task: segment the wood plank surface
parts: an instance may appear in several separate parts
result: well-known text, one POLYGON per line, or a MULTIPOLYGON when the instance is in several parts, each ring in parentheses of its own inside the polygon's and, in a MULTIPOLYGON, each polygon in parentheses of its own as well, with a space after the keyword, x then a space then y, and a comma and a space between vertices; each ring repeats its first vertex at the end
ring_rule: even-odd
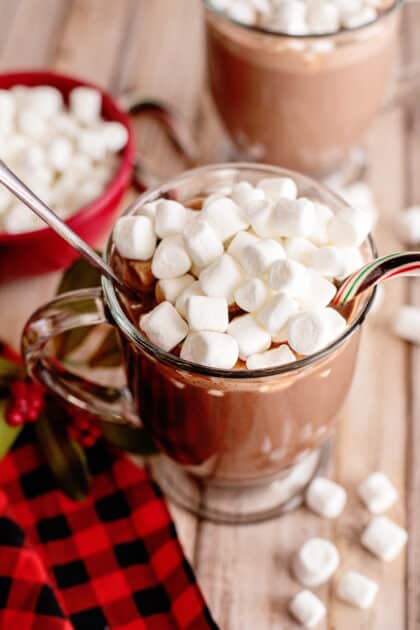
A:
MULTIPOLYGON (((298 627, 286 613, 286 601, 299 589, 288 571, 291 553, 310 535, 328 536, 339 546, 343 567, 361 570, 380 582, 378 601, 372 610, 363 613, 338 603, 334 596, 334 583, 315 590, 328 604, 328 616, 320 630, 418 630, 420 626, 420 467, 420 397, 417 385, 420 374, 420 349, 413 348, 393 337, 389 324, 399 305, 409 300, 420 305, 420 286, 417 281, 388 283, 383 309, 370 318, 365 328, 356 377, 348 401, 344 407, 330 465, 331 475, 348 489, 350 505, 338 522, 325 522, 303 509, 268 523, 237 527, 216 525, 199 520, 171 505, 181 539, 212 611, 222 630, 293 630, 298 627), (389 515, 410 531, 408 553, 388 565, 382 564, 362 550, 358 542, 362 528, 369 518, 355 497, 355 485, 376 468, 387 473, 400 491, 400 499, 389 515)), ((35 68, 48 67, 96 81, 118 96, 129 93, 162 99, 179 108, 195 131, 202 162, 225 159, 229 150, 204 83, 203 27, 200 2, 188 0, 19 0, 0 0, 0 70, 22 67, 35 68)), ((420 117, 414 101, 409 107, 392 106, 378 118, 367 139, 369 162, 368 177, 380 210, 380 221, 375 234, 381 252, 399 247, 392 228, 393 215, 407 203, 420 203, 420 117)), ((58 274, 0 285, 0 334, 17 346, 22 326, 31 312, 53 294, 58 274)), ((155 123, 142 119, 136 123, 139 151, 146 163, 161 176, 179 171, 184 165, 155 123)), ((403 27, 402 52, 405 67, 419 61, 420 4, 407 6, 403 27)))

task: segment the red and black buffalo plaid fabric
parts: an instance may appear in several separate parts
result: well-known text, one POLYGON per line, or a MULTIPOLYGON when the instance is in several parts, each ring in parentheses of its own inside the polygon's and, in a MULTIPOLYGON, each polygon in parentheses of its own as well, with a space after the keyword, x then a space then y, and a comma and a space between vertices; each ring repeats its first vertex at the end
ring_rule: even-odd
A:
POLYGON ((143 469, 136 466, 125 457, 115 457, 101 441, 89 450, 88 455, 92 478, 92 492, 88 498, 78 503, 67 498, 58 488, 47 467, 43 464, 35 445, 32 427, 27 426, 13 449, 0 463, 0 630, 217 630, 177 538, 175 528, 160 492, 143 469))

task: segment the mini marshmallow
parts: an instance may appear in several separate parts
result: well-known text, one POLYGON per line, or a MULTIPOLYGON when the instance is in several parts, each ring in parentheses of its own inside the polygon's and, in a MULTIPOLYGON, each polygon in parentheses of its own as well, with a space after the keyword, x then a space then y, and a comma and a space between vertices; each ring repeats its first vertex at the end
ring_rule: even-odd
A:
POLYGON ((13 95, 11 91, 0 89, 0 135, 5 134, 9 134, 13 130, 14 124, 14 119, 16 108, 16 103, 13 95))
POLYGON ((251 25, 255 22, 256 18, 256 12, 254 8, 247 4, 245 4, 240 0, 233 0, 228 6, 226 11, 228 16, 233 20, 245 25, 251 25))
POLYGON ((204 331, 191 334, 185 342, 181 354, 181 358, 209 367, 220 369, 231 369, 236 365, 238 358, 238 345, 235 339, 230 335, 218 332, 204 331))
POLYGON ((37 228, 45 225, 42 220, 37 217, 27 206, 20 202, 16 201, 9 208, 3 217, 3 226, 6 232, 12 234, 16 234, 22 232, 29 232, 37 228))
POLYGON ((413 206, 398 214, 395 225, 399 238, 405 243, 412 245, 420 244, 420 206, 413 206))
POLYGON ((200 284, 204 293, 210 297, 223 297, 227 299, 229 303, 233 303, 233 298, 234 292, 239 285, 242 279, 242 275, 241 270, 237 262, 228 254, 223 254, 200 273, 199 278, 200 284))
POLYGON ((365 6, 360 9, 360 10, 353 12, 345 14, 342 18, 342 23, 345 28, 350 29, 358 28, 367 24, 375 21, 377 17, 377 12, 373 7, 365 6))
POLYGON ((162 297, 159 301, 167 301, 174 304, 179 296, 183 291, 194 283, 194 276, 187 274, 179 277, 159 280, 156 285, 156 294, 162 297))
POLYGON ((222 254, 224 250, 222 242, 213 228, 205 221, 199 218, 191 222, 186 225, 183 233, 186 248, 193 262, 199 269, 209 265, 222 254))
POLYGON ((99 130, 83 129, 80 133, 77 139, 79 151, 95 161, 100 161, 105 158, 107 151, 103 136, 99 130))
POLYGON ((27 98, 27 107, 33 111, 34 111, 40 116, 46 118, 50 118, 59 113, 63 105, 63 96, 59 90, 51 86, 36 86, 28 90, 26 100, 27 98))
POLYGON ((102 97, 99 91, 93 88, 82 86, 72 89, 69 98, 70 110, 81 123, 89 125, 96 122, 100 116, 102 105, 102 97))
POLYGON ((326 614, 326 608, 319 598, 314 595, 310 590, 303 590, 295 595, 289 604, 289 611, 294 618, 304 627, 310 629, 315 628, 324 618, 326 614))
POLYGON ((328 581, 338 568, 340 561, 338 550, 332 543, 325 539, 319 538, 312 538, 303 544, 294 557, 292 566, 294 574, 299 583, 307 587, 312 587, 320 585, 328 581))
POLYGON ((325 246, 319 248, 314 254, 312 262, 312 268, 322 275, 333 278, 336 277, 341 277, 345 274, 346 268, 343 250, 340 248, 333 246, 325 246))
POLYGON ((351 605, 361 609, 367 609, 372 606, 378 592, 378 584, 374 581, 359 573, 354 571, 349 571, 341 575, 337 583, 336 594, 339 599, 351 605))
POLYGON ((56 171, 61 172, 65 170, 69 167, 74 150, 73 144, 67 137, 56 137, 48 144, 46 155, 49 165, 56 171))
POLYGON ((288 325, 288 341, 291 348, 301 355, 310 355, 324 348, 343 332, 346 326, 346 321, 335 310, 324 308, 300 313, 291 318, 288 325))
POLYGON ((402 305, 400 308, 394 321, 393 326, 394 333, 401 338, 409 342, 416 344, 420 344, 420 308, 412 305, 402 305))
POLYGON ((306 21, 306 10, 305 3, 301 2, 298 0, 287 0, 280 3, 276 7, 275 13, 267 21, 267 27, 275 31, 286 33, 292 35, 304 35, 308 33, 308 29, 306 21))
POLYGON ((117 153, 125 147, 127 143, 128 139, 128 131, 126 127, 122 123, 111 121, 113 122, 104 122, 101 126, 101 132, 103 136, 105 147, 106 145, 107 150, 113 153, 117 153))
POLYGON ((334 284, 313 270, 308 270, 308 282, 304 292, 299 297, 299 302, 303 310, 307 310, 321 308, 328 306, 336 294, 337 290, 334 284))
POLYGON ((313 202, 305 198, 301 198, 296 200, 291 200, 283 199, 278 202, 273 212, 273 224, 277 236, 288 237, 307 237, 313 231, 315 223, 315 211, 313 202))
POLYGON ((306 13, 308 26, 311 33, 318 34, 334 33, 338 31, 340 27, 340 13, 334 2, 326 0, 308 0, 306 13))
POLYGON ((247 246, 243 249, 242 256, 242 264, 246 272, 252 276, 259 276, 264 275, 275 261, 285 258, 285 254, 284 249, 281 244, 274 240, 270 239, 262 239, 255 243, 247 246))
POLYGON ((315 254, 318 248, 309 240, 301 237, 293 237, 284 240, 284 249, 288 257, 301 263, 306 266, 311 266, 315 254))
POLYGON ((152 257, 155 250, 157 241, 152 222, 147 216, 125 216, 118 219, 114 227, 113 234, 114 243, 120 255, 125 258, 145 261, 152 257))
POLYGON ((201 212, 201 218, 208 222, 212 226, 216 233, 223 242, 234 236, 237 233, 248 228, 250 224, 245 219, 239 207, 230 199, 226 197, 222 197, 205 203, 201 212))
POLYGON ((407 539, 407 532, 385 516, 377 516, 370 522, 362 534, 361 541, 362 545, 367 548, 370 552, 386 562, 391 561, 399 554, 406 543, 407 539))
POLYGON ((38 140, 46 136, 48 131, 48 125, 46 120, 42 118, 35 112, 29 109, 27 109, 17 113, 17 127, 20 132, 26 136, 33 139, 38 140))
POLYGON ((326 518, 332 519, 337 518, 343 512, 347 498, 347 494, 344 488, 336 483, 326 478, 320 477, 316 477, 311 483, 307 489, 305 497, 306 505, 314 512, 326 518))
POLYGON ((276 203, 282 199, 296 200, 297 196, 297 186, 294 180, 288 177, 275 177, 271 178, 266 178, 261 180, 258 184, 258 188, 262 190, 267 198, 276 203))
POLYGON ((158 236, 163 239, 165 237, 179 234, 183 232, 187 219, 187 215, 185 207, 181 204, 172 200, 162 199, 157 203, 155 215, 155 229, 158 236))
POLYGON ((334 214, 328 206, 319 202, 314 202, 315 220, 315 224, 309 238, 312 242, 318 246, 321 246, 327 244, 329 239, 328 232, 328 227, 334 215, 334 214))
POLYGON ((297 312, 298 308, 297 302, 285 293, 279 293, 272 298, 262 309, 257 316, 257 321, 273 336, 277 335, 280 331, 297 312))
POLYGON ((306 290, 309 276, 306 267, 296 261, 289 259, 284 259, 275 262, 269 269, 268 280, 270 287, 275 291, 283 291, 294 297, 301 295, 306 290))
POLYGON ((64 111, 56 114, 52 120, 50 121, 54 131, 58 133, 61 136, 65 136, 73 140, 79 135, 80 129, 78 122, 68 113, 64 111))
POLYGON ((187 301, 187 319, 189 326, 192 331, 203 331, 226 332, 229 323, 228 310, 228 305, 225 298, 201 296, 190 296, 187 301))
POLYGON ((242 265, 242 259, 244 248, 248 245, 255 244, 259 239, 253 234, 246 231, 242 231, 237 233, 230 243, 227 249, 227 253, 237 260, 242 265))
POLYGON ((292 362, 296 360, 295 356, 288 346, 284 344, 276 348, 260 353, 252 355, 247 359, 246 364, 247 369, 251 370, 258 369, 264 369, 284 365, 292 362))
POLYGON ((188 333, 188 327, 173 305, 166 301, 161 303, 151 311, 140 318, 140 327, 151 341, 165 351, 169 352, 183 340, 188 333))
POLYGON ((275 236, 276 234, 273 222, 273 202, 266 200, 260 200, 247 205, 245 210, 253 230, 259 236, 264 238, 275 236))
POLYGON ((189 286, 180 293, 176 300, 175 305, 180 314, 185 318, 187 317, 187 302, 190 297, 195 295, 202 296, 203 294, 200 283, 196 281, 189 286))
POLYGON ((268 290, 264 282, 258 278, 250 278, 237 288, 234 295, 235 303, 243 310, 249 312, 253 312, 258 310, 262 307, 266 300, 268 295, 268 290))
POLYGON ((328 230, 331 243, 340 246, 359 247, 367 237, 372 227, 372 219, 365 211, 349 207, 345 207, 338 211, 331 220, 328 230))
POLYGON ((165 279, 178 277, 187 273, 191 267, 191 260, 183 245, 183 237, 179 236, 169 236, 163 239, 159 244, 154 254, 151 267, 153 275, 159 279, 165 279))
POLYGON ((246 181, 242 181, 234 185, 230 196, 233 201, 241 208, 245 208, 248 204, 252 204, 256 202, 261 201, 265 199, 265 195, 264 191, 259 188, 256 188, 246 181))
POLYGON ((343 279, 354 272, 359 269, 364 265, 364 261, 361 253, 359 249, 355 247, 342 247, 340 249, 344 267, 342 276, 337 276, 338 281, 339 280, 343 279))
POLYGON ((146 216, 152 220, 154 225, 154 223, 156 212, 157 206, 159 202, 159 200, 149 202, 140 207, 137 211, 138 216, 139 215, 146 216))
POLYGON ((263 352, 271 346, 271 336, 250 314, 235 318, 229 325, 228 330, 229 334, 236 339, 239 349, 239 355, 242 360, 246 360, 250 356, 263 352))
POLYGON ((386 511, 394 504, 398 497, 396 489, 387 477, 382 472, 374 472, 365 479, 358 487, 358 495, 365 504, 369 511, 374 514, 379 514, 386 511))

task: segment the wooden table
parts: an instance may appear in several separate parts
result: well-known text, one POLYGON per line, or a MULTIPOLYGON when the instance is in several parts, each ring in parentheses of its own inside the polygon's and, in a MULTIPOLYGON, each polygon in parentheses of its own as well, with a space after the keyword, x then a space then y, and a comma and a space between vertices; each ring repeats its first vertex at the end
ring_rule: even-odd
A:
MULTIPOLYGON (((328 536, 338 545, 345 567, 359 568, 379 581, 380 593, 374 609, 361 613, 336 602, 330 585, 316 590, 328 604, 328 615, 322 630, 414 630, 420 627, 420 474, 420 390, 416 387, 420 372, 420 349, 403 343, 390 334, 389 320, 402 302, 420 303, 420 283, 398 281, 387 286, 386 300, 380 314, 371 317, 363 341, 359 364, 352 392, 341 414, 342 420, 335 444, 331 474, 349 490, 350 505, 338 522, 324 522, 303 509, 278 520, 255 526, 227 527, 204 522, 173 508, 179 534, 215 617, 223 630, 291 630, 297 627, 284 611, 287 599, 298 589, 286 570, 291 552, 310 535, 328 536), (368 519, 355 497, 355 485, 376 468, 387 473, 399 489, 401 499, 389 515, 411 532, 407 552, 388 565, 381 564, 361 550, 358 540, 362 526, 368 519)), ((0 69, 46 67, 83 76, 100 83, 117 95, 135 90, 144 95, 161 96, 181 109, 199 136, 202 162, 226 157, 227 144, 222 135, 203 81, 202 22, 200 2, 189 0, 0 0, 0 69)), ((383 113, 367 137, 370 165, 368 177, 382 215, 376 235, 382 253, 399 247, 391 227, 394 214, 405 205, 420 201, 420 109, 399 104, 383 113)), ((17 344, 24 319, 53 293, 57 274, 0 286, 0 335, 17 344)), ((138 123, 139 147, 148 161, 164 175, 182 169, 182 164, 153 123, 138 123)), ((420 8, 413 3, 404 9, 402 58, 407 65, 420 56, 420 8)))

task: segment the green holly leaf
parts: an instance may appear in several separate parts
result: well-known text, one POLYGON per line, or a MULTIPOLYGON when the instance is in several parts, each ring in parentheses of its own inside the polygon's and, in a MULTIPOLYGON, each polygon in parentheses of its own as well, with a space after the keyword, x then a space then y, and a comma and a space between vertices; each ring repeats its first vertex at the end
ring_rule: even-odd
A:
POLYGON ((123 450, 139 455, 153 455, 159 452, 150 435, 143 427, 137 427, 121 424, 114 424, 104 421, 100 421, 101 429, 105 438, 114 445, 123 450))
POLYGON ((46 462, 61 488, 69 497, 76 501, 80 501, 86 497, 89 491, 90 481, 87 460, 84 451, 79 444, 70 437, 67 428, 68 415, 63 406, 56 401, 49 399, 43 412, 36 423, 36 430, 39 446, 46 462))
POLYGON ((11 383, 16 380, 24 374, 23 370, 20 366, 13 362, 8 360, 3 357, 0 357, 0 388, 7 387, 11 383))
POLYGON ((17 438, 19 434, 22 429, 22 426, 17 427, 13 427, 8 424, 5 417, 7 404, 7 400, 0 400, 0 459, 2 459, 9 450, 17 438))

